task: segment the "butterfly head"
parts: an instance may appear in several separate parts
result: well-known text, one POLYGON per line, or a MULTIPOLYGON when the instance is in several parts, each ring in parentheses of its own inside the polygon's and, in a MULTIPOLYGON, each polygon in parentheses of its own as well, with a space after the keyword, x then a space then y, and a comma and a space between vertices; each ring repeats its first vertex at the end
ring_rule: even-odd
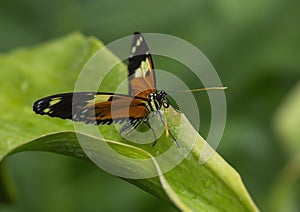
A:
POLYGON ((166 92, 162 90, 162 91, 150 93, 147 97, 150 99, 151 109, 152 111, 159 110, 162 106, 166 108, 168 108, 170 104, 168 99, 167 96, 166 92))
POLYGON ((168 99, 167 96, 166 92, 164 90, 160 90, 162 91, 158 92, 156 97, 161 106, 165 106, 163 107, 168 108, 170 104, 168 99))

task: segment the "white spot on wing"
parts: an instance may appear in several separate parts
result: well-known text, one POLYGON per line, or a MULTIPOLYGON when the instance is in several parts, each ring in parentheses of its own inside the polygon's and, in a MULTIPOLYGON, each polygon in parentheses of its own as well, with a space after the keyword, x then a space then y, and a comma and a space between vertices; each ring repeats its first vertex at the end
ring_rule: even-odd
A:
POLYGON ((143 75, 142 70, 143 69, 140 68, 136 69, 136 70, 134 74, 134 77, 137 78, 144 76, 143 75))
POLYGON ((146 61, 142 61, 140 66, 137 70, 136 68, 134 76, 136 78, 142 77, 146 77, 146 74, 149 72, 150 68, 149 63, 146 61))
POLYGON ((136 46, 133 46, 132 49, 132 53, 133 55, 136 51, 136 46))
POLYGON ((141 40, 139 38, 136 43, 136 46, 140 46, 141 44, 141 40))

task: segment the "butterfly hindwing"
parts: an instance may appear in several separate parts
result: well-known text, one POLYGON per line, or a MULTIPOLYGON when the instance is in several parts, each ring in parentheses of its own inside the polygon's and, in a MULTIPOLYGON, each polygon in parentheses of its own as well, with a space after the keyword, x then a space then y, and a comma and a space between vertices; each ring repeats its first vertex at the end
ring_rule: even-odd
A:
POLYGON ((136 120, 141 120, 148 115, 147 104, 148 104, 147 100, 142 98, 119 94, 95 92, 80 92, 76 93, 69 93, 59 94, 43 98, 35 102, 32 109, 38 114, 44 115, 48 115, 52 117, 57 117, 65 119, 69 119, 90 124, 109 124, 113 122, 121 123, 125 121, 130 123, 136 120))
POLYGON ((129 60, 128 68, 129 74, 129 95, 140 95, 144 97, 148 94, 156 91, 156 84, 154 67, 151 55, 148 47, 146 43, 145 39, 141 33, 135 33, 131 49, 131 54, 129 60), (145 92, 142 94, 140 93, 145 92))

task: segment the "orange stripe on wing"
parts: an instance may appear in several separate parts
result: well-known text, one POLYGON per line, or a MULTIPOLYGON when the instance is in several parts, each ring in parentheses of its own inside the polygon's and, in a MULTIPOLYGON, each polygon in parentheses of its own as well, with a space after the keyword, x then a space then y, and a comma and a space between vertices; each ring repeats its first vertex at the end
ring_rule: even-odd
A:
POLYGON ((124 96, 125 97, 118 98, 120 97, 112 98, 112 101, 101 102, 87 105, 83 110, 86 113, 85 118, 91 120, 95 120, 99 122, 109 120, 132 119, 142 119, 146 117, 149 113, 149 112, 146 107, 146 102, 143 100, 137 98, 133 98, 124 96))

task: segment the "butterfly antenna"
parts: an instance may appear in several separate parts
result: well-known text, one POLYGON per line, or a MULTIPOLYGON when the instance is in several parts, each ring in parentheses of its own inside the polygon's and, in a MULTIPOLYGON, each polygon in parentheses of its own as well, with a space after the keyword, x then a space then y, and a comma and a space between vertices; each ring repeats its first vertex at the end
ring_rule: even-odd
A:
POLYGON ((210 87, 206 88, 200 88, 196 89, 184 90, 171 91, 167 91, 167 93, 173 93, 188 92, 195 92, 209 90, 224 90, 228 88, 229 87, 210 87))

